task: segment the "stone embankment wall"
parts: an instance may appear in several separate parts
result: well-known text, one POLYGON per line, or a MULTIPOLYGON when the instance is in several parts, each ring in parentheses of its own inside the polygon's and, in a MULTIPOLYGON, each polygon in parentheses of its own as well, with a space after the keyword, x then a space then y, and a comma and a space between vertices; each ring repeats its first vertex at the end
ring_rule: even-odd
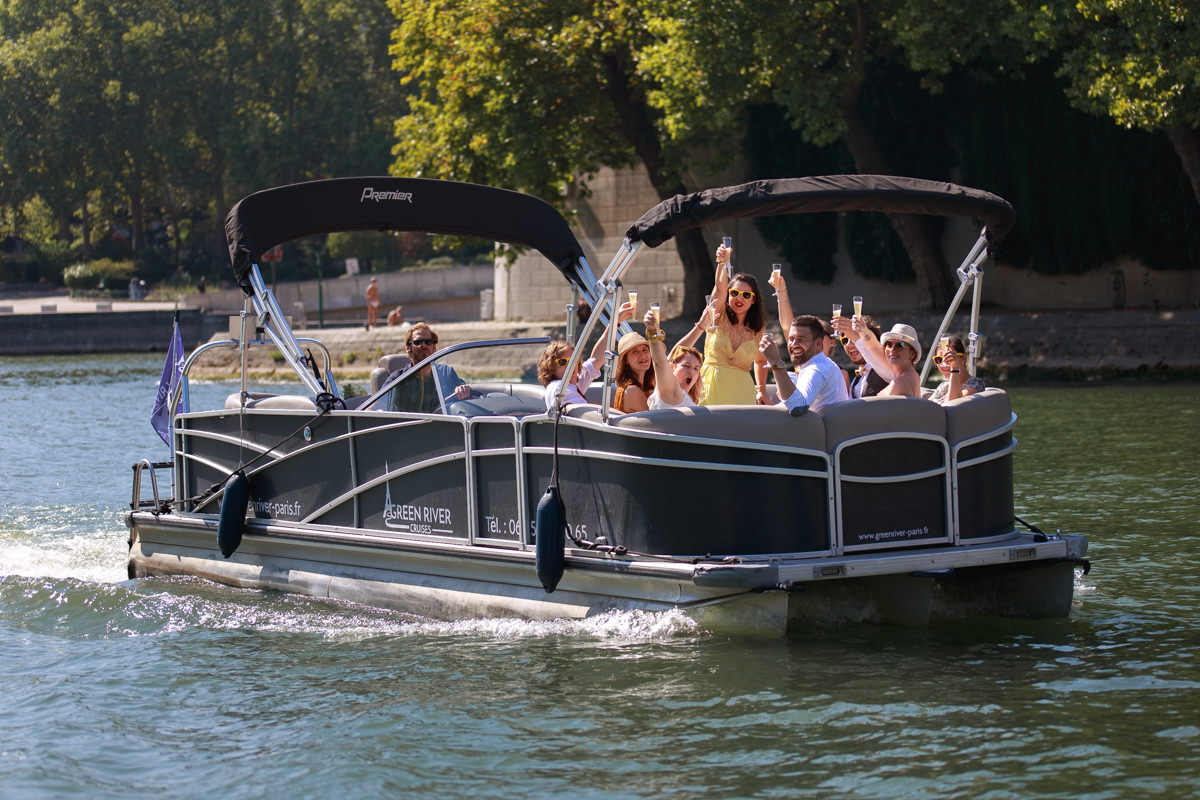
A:
MULTIPOLYGON (((0 314, 0 355, 35 355, 151 351, 165 351, 169 344, 174 310, 157 309, 132 312, 110 311, 75 313, 52 313, 0 314)), ((225 327, 224 322, 194 309, 180 309, 179 314, 182 341, 188 349, 209 339, 218 327, 225 327)))
MULTIPOLYGON (((315 280, 279 283, 274 289, 280 308, 293 319, 296 327, 313 324, 323 315, 325 323, 366 323, 365 293, 371 277, 377 278, 382 304, 378 318, 381 324, 386 320, 387 313, 398 305, 403 305, 407 319, 434 318, 450 321, 479 320, 481 307, 481 293, 493 287, 493 267, 489 264, 434 269, 404 270, 374 274, 341 275, 325 279, 319 283, 315 280)), ((239 288, 190 295, 184 299, 184 304, 220 314, 237 314, 243 306, 245 296, 239 288)), ((269 285, 269 270, 263 269, 269 285)))

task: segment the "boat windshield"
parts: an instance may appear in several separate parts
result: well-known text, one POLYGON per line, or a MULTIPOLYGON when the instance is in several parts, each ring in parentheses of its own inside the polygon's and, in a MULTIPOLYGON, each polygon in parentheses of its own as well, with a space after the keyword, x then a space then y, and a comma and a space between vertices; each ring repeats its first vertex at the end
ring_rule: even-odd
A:
POLYGON ((504 395, 536 398, 540 404, 542 388, 537 379, 537 361, 549 340, 548 336, 524 339, 491 340, 459 343, 442 349, 417 364, 386 374, 375 376, 372 383, 380 387, 360 407, 366 410, 418 413, 456 414, 472 416, 482 412, 472 406, 488 396, 504 395))

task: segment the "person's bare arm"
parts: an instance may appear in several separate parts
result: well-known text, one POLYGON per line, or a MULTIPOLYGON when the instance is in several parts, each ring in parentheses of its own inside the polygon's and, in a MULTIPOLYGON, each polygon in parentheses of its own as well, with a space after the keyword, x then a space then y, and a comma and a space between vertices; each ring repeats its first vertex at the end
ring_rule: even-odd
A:
MULTIPOLYGON (((655 326, 652 312, 647 312, 644 319, 655 373, 656 390, 664 402, 671 405, 677 405, 682 401, 684 393, 672 371, 663 340, 656 335, 660 332, 655 326)), ((680 342, 684 347, 691 347, 690 343, 682 344, 689 337, 685 336, 680 342)))
POLYGON ((598 339, 593 348, 590 356, 594 363, 599 364, 603 359, 608 339, 608 334, 611 329, 626 320, 632 318, 634 305, 630 303, 626 302, 619 307, 616 318, 612 320, 603 335, 598 339))

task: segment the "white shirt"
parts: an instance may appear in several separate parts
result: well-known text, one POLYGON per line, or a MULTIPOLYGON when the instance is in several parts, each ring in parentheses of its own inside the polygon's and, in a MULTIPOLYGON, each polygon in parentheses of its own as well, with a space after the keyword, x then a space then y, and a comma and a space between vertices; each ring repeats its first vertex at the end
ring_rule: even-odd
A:
POLYGON ((849 401, 849 395, 841 369, 823 353, 818 352, 803 365, 789 374, 797 389, 788 397, 777 405, 783 405, 790 411, 797 407, 806 405, 810 411, 818 411, 836 403, 849 401))
MULTIPOLYGON (((589 358, 582 363, 576 382, 568 385, 563 397, 564 406, 576 404, 585 404, 589 402, 584 393, 591 383, 600 373, 593 360, 589 358)), ((550 381, 544 392, 544 402, 547 410, 552 408, 562 379, 550 381)))
POLYGON ((676 404, 671 404, 665 401, 661 396, 657 386, 648 397, 648 408, 652 410, 670 408, 694 407, 696 404, 686 392, 683 393, 682 400, 676 404))

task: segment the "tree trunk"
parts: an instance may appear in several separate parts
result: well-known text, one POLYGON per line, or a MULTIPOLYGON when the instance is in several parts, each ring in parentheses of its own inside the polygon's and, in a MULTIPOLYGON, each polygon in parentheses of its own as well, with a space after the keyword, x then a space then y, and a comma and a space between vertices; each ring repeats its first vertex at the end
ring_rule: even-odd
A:
MULTIPOLYGON (((605 58, 607 94, 617 114, 622 131, 649 174, 650 181, 661 201, 687 191, 681 175, 666 165, 661 146, 643 93, 631 85, 626 67, 631 62, 626 54, 610 54, 605 58)), ((684 270, 684 293, 682 301, 683 314, 698 316, 704 307, 704 297, 711 287, 715 268, 700 229, 696 228, 675 236, 675 244, 684 270)))
MULTIPOLYGON (((952 272, 926 222, 921 216, 889 213, 887 217, 905 249, 917 278, 919 292, 918 305, 920 310, 935 311, 947 308, 957 289, 952 278, 952 272)), ((857 104, 861 88, 866 76, 867 25, 865 4, 860 0, 857 4, 857 23, 850 71, 842 87, 839 105, 846 129, 843 139, 854 160, 856 169, 862 174, 894 174, 882 152, 858 114, 857 104)))
POLYGON ((131 247, 135 255, 145 246, 144 202, 141 190, 137 188, 132 192, 130 201, 131 247))
POLYGON ((92 229, 88 199, 88 195, 85 191, 80 206, 82 251, 86 259, 90 258, 91 250, 91 241, 92 229))
POLYGON ((1182 163, 1183 170, 1190 180, 1198 204, 1200 204, 1200 132, 1195 128, 1177 125, 1165 125, 1164 129, 1182 163))

